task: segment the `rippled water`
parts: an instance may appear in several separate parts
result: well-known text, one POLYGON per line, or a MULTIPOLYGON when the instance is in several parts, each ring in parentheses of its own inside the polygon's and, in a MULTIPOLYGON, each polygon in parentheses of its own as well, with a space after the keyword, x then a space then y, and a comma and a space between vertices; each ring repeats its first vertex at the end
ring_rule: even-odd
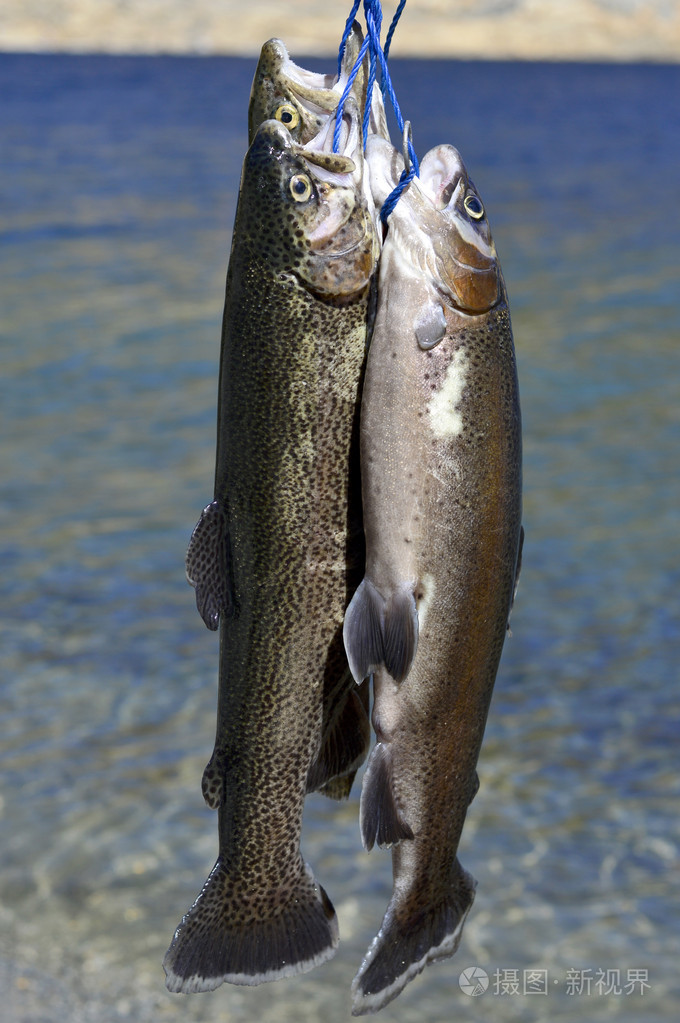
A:
MULTIPOLYGON (((3 437, 0 453, 1 595, 0 985, 3 1023, 289 1020, 349 1020, 349 983, 381 919, 390 891, 389 854, 360 851, 356 794, 342 807, 312 796, 307 805, 303 848, 338 909, 342 941, 334 961, 306 976, 252 990, 224 986, 214 993, 187 997, 167 994, 160 963, 175 925, 198 891, 216 854, 216 821, 201 799, 199 780, 213 741, 217 647, 199 620, 183 570, 184 548, 200 508, 211 497, 219 326, 230 231, 243 150, 251 61, 232 59, 26 57, 0 56, 0 378, 3 437)), ((420 155, 442 140, 457 144, 487 204, 511 299, 521 379, 525 430, 525 551, 523 575, 480 761, 481 788, 469 814, 460 857, 480 882, 457 957, 428 969, 379 1018, 388 1021, 617 1019, 640 1023, 678 1018, 678 701, 679 623, 680 279, 680 139, 674 126, 680 67, 394 63, 395 82, 420 155), (481 999, 462 993, 457 978, 470 965, 484 968, 491 983, 481 999), (521 994, 528 969, 544 970, 547 994, 521 994)))

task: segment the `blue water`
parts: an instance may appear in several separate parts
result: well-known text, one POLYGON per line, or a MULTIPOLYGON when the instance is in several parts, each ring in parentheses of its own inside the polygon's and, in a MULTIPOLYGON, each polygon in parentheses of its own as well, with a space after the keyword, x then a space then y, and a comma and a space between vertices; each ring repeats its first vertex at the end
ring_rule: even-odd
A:
MULTIPOLYGON (((217 644, 199 620, 183 569, 184 548, 201 507, 211 498, 219 326, 253 62, 245 59, 102 58, 0 55, 0 558, 0 709, 0 985, 3 1023, 150 1021, 349 1020, 349 982, 380 923, 390 890, 389 854, 360 851, 356 794, 343 806, 309 798, 303 848, 338 909, 342 941, 334 961, 304 977, 252 990, 225 986, 212 994, 184 997, 167 994, 160 962, 174 929, 214 861, 217 827, 198 790, 214 731, 217 644)), ((654 1023, 678 1018, 679 796, 680 530, 680 136, 675 127, 680 67, 393 62, 394 81, 419 154, 441 141, 457 144, 485 201, 508 283, 519 363, 525 430, 525 548, 523 573, 480 762, 481 789, 470 811, 460 857, 480 882, 458 956, 428 969, 379 1017, 387 1023, 450 1020, 617 1020, 654 1023), (491 982, 481 999, 462 993, 457 978, 470 965, 484 968, 491 982), (521 993, 529 969, 543 971, 547 995, 521 993)))

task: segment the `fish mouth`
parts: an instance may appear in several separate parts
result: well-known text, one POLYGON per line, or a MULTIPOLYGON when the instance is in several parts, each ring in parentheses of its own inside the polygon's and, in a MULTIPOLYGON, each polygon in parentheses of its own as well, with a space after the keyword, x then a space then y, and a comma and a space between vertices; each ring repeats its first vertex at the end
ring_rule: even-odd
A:
POLYGON ((289 98, 304 106, 310 112, 319 116, 333 113, 336 109, 362 45, 363 41, 363 32, 359 24, 355 19, 346 42, 339 75, 317 73, 301 67, 292 60, 283 41, 277 38, 270 39, 263 45, 260 60, 269 70, 270 74, 282 82, 282 91, 288 94, 289 98))
POLYGON ((486 273, 497 261, 496 250, 482 210, 480 219, 476 225, 462 213, 466 196, 473 188, 460 154, 453 146, 443 145, 430 150, 423 159, 420 169, 419 185, 436 210, 444 216, 458 236, 456 244, 451 237, 451 256, 457 264, 469 271, 486 273))
POLYGON ((263 45, 260 59, 267 67, 271 76, 281 80, 282 84, 282 91, 294 97, 313 113, 320 115, 330 113, 336 109, 340 97, 338 92, 333 87, 336 83, 337 76, 309 71, 294 63, 283 41, 277 38, 272 38, 263 45))
POLYGON ((287 173, 297 173, 293 168, 305 169, 315 186, 315 201, 301 221, 304 232, 304 251, 288 270, 310 292, 339 301, 348 301, 367 285, 375 269, 379 255, 379 244, 375 227, 372 201, 366 194, 367 186, 364 172, 363 141, 357 99, 349 94, 340 120, 338 152, 333 152, 335 117, 329 117, 315 138, 304 144, 293 139, 286 126, 276 119, 270 119, 261 124, 249 151, 251 159, 256 166, 265 158, 284 162, 288 168, 287 173))
POLYGON ((363 183, 363 138, 356 99, 350 95, 347 99, 340 124, 338 152, 333 152, 336 117, 331 117, 316 137, 304 145, 295 144, 296 151, 312 168, 322 204, 326 206, 326 215, 307 237, 312 249, 333 259, 350 255, 365 243, 366 235, 372 230, 370 216, 355 216, 360 201, 356 195, 363 183), (351 232, 351 240, 345 237, 347 225, 358 220, 362 223, 358 230, 351 232), (334 237, 337 246, 329 247, 329 243, 334 237))
POLYGON ((332 185, 356 185, 360 183, 363 173, 363 141, 358 103, 351 94, 345 102, 340 125, 338 150, 334 153, 333 146, 337 117, 329 117, 327 122, 316 136, 306 144, 297 146, 299 154, 316 168, 321 179, 332 185))

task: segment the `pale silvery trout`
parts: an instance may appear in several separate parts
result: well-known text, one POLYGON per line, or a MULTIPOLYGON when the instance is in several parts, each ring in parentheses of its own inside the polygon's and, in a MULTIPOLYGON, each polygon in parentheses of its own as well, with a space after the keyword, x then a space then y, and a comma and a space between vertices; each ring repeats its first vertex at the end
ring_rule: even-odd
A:
MULTIPOLYGON (((394 891, 382 924, 353 983, 353 1014, 378 1011, 429 963, 455 953, 477 884, 456 857, 467 808, 477 789, 476 767, 518 573, 521 542, 521 424, 513 342, 505 287, 482 203, 455 148, 441 145, 427 154, 414 181, 396 204, 381 255, 378 308, 366 373, 361 416, 361 455, 367 573, 347 612, 344 636, 350 664, 357 681, 374 671, 373 724, 377 739, 363 781, 360 816, 363 844, 393 846, 394 891)), ((370 138, 367 156, 376 203, 384 201, 404 164, 388 142, 370 138)))
POLYGON ((363 754, 364 736, 340 726, 334 740, 322 745, 322 720, 328 685, 342 679, 342 622, 348 598, 348 454, 357 417, 359 383, 364 363, 367 301, 379 250, 372 215, 363 195, 363 158, 356 103, 348 103, 340 154, 329 153, 330 137, 300 148, 280 121, 268 120, 259 129, 244 161, 227 281, 220 370, 215 498, 203 513, 192 538, 188 559, 204 618, 222 624, 216 749, 204 776, 204 796, 219 811, 219 857, 202 891, 180 924, 163 962, 170 991, 212 990, 224 981, 253 985, 306 971, 332 957, 337 944, 337 920, 331 903, 299 853, 302 812, 306 790, 339 773, 363 754))

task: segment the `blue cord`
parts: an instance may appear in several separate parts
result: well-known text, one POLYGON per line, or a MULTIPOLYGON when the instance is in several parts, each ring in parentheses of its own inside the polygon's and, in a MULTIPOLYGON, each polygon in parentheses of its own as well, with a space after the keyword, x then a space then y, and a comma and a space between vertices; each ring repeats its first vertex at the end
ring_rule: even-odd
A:
POLYGON ((406 0, 400 0, 400 2, 395 13, 387 35, 383 52, 386 60, 388 59, 389 50, 391 45, 392 38, 397 25, 406 4, 406 0))
MULTIPOLYGON (((369 76, 367 86, 367 101, 363 123, 363 143, 365 149, 370 117, 370 101, 379 63, 381 72, 381 88, 384 97, 391 102, 400 132, 404 133, 404 121, 389 74, 387 59, 393 35, 407 0, 400 0, 388 32, 384 49, 380 42, 382 22, 382 11, 380 0, 363 0, 367 34, 338 105, 335 122, 333 141, 333 151, 338 153, 343 112, 346 100, 367 51, 370 58, 369 76)), ((380 211, 381 222, 386 223, 399 198, 407 186, 419 172, 419 165, 415 151, 409 136, 408 147, 410 167, 404 170, 395 188, 386 199, 380 211)), ((352 10, 347 20, 339 51, 338 66, 338 76, 342 69, 342 59, 353 22, 359 7, 360 0, 354 0, 352 10)))
POLYGON ((360 5, 361 0, 355 0, 351 11, 346 23, 338 54, 338 77, 340 77, 342 70, 342 63, 345 49, 348 38, 351 32, 352 26, 360 5))
MULTIPOLYGON (((368 35, 364 40, 355 64, 350 73, 347 84, 339 101, 336 113, 333 140, 333 152, 337 153, 339 149, 342 120, 342 116, 346 100, 351 91, 355 79, 361 67, 365 55, 369 47, 369 40, 368 35)), ((364 135, 364 150, 366 143, 366 138, 364 135)))

